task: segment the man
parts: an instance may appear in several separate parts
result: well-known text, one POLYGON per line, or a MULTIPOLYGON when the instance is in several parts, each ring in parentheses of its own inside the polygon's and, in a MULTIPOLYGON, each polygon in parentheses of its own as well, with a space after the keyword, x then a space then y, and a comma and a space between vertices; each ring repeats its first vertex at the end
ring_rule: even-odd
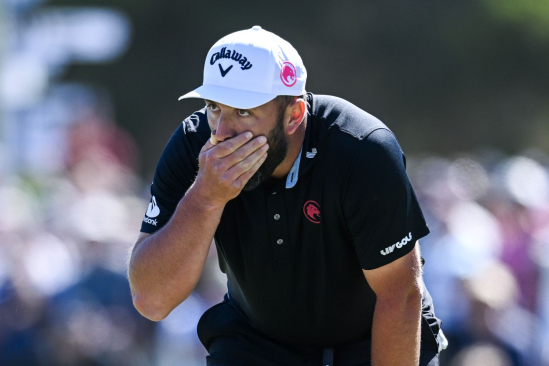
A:
POLYGON ((228 292, 224 301, 205 312, 197 326, 200 339, 209 352, 208 365, 360 365, 437 365, 441 339, 440 322, 434 315, 430 296, 423 285, 418 240, 429 232, 406 173, 404 156, 393 134, 382 122, 342 99, 305 93, 306 70, 296 49, 279 37, 256 26, 221 38, 210 50, 205 61, 203 86, 179 98, 204 98, 207 106, 186 119, 171 137, 160 159, 151 188, 152 197, 128 266, 134 305, 141 314, 154 321, 161 320, 190 295, 201 274, 212 239, 217 245, 221 270, 228 275, 228 292))

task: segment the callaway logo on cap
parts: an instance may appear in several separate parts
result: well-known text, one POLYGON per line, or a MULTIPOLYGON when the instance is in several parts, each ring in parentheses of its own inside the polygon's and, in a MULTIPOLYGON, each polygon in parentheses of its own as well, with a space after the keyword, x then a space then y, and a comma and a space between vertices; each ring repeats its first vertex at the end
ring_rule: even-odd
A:
POLYGON ((209 51, 205 61, 203 85, 196 89, 180 97, 179 100, 186 98, 201 98, 210 100, 236 108, 243 109, 253 108, 265 104, 279 95, 301 95, 305 93, 305 86, 307 73, 299 54, 289 43, 278 36, 263 29, 258 25, 250 29, 236 32, 228 35, 219 40, 209 51))

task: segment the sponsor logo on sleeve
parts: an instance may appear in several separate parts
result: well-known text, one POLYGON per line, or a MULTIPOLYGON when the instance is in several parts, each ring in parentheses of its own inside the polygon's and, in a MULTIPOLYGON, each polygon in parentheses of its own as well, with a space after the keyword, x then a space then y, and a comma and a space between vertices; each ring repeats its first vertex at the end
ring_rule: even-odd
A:
POLYGON ((198 126, 200 122, 200 118, 198 114, 201 111, 197 112, 196 112, 188 117, 186 119, 182 121, 184 134, 185 133, 190 132, 196 132, 198 126))
POLYGON ((156 226, 157 226, 157 220, 153 218, 158 216, 160 213, 160 209, 157 204, 155 196, 152 196, 152 198, 147 210, 147 211, 143 219, 143 222, 156 226))
POLYGON ((406 245, 406 244, 412 240, 412 234, 413 233, 409 232, 408 236, 404 237, 401 241, 394 244, 388 247, 381 251, 380 252, 381 254, 385 256, 386 255, 393 252, 396 249, 394 248, 399 249, 406 245))

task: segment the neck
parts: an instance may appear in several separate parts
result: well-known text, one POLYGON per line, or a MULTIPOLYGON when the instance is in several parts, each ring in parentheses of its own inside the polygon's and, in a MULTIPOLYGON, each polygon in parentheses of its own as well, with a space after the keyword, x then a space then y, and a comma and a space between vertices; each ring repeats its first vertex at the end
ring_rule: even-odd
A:
POLYGON ((306 128, 307 124, 307 117, 305 117, 303 121, 296 131, 291 135, 288 136, 288 145, 289 143, 288 152, 286 157, 282 162, 275 170, 272 175, 272 177, 277 179, 281 179, 287 176, 291 169, 294 163, 298 156, 305 137, 306 128))

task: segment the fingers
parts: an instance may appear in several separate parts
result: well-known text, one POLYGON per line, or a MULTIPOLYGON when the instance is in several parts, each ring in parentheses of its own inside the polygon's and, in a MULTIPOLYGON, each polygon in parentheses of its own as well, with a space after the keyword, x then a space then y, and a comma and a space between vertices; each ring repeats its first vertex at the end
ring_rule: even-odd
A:
MULTIPOLYGON (((266 154, 269 147, 268 144, 263 144, 252 153, 243 159, 234 164, 231 168, 227 170, 226 175, 228 179, 232 180, 236 180, 240 176, 249 170, 266 154)), ((244 148, 240 149, 243 150, 244 148)), ((252 144, 252 142, 249 143, 252 144)))
MULTIPOLYGON (((232 138, 222 141, 211 138, 207 140, 199 155, 199 171, 197 175, 197 181, 201 182, 211 192, 213 196, 219 196, 220 201, 227 201, 237 196, 248 181, 264 162, 267 155, 266 153, 269 147, 266 136, 260 136, 253 138, 252 132, 246 131, 232 138), (217 145, 213 144, 217 141, 217 145)), ((216 137, 213 133, 211 137, 216 137)))
POLYGON ((253 136, 251 132, 247 131, 232 138, 219 142, 216 146, 215 152, 212 152, 216 158, 222 158, 231 154, 249 141, 253 136))
POLYGON ((265 136, 260 136, 255 138, 239 148, 233 153, 223 158, 223 164, 229 169, 244 160, 255 152, 259 149, 265 146, 268 148, 267 140, 265 136))
POLYGON ((236 187, 244 187, 245 185, 250 179, 258 170, 265 161, 268 155, 267 153, 264 153, 252 166, 249 170, 245 171, 235 182, 236 187))
POLYGON ((199 155, 206 152, 216 146, 217 145, 212 144, 211 139, 208 139, 204 146, 201 149, 199 155))
POLYGON ((219 141, 216 136, 216 131, 218 130, 212 130, 210 138, 203 147, 200 152, 200 154, 209 150, 213 147, 217 145, 219 142, 219 141))

